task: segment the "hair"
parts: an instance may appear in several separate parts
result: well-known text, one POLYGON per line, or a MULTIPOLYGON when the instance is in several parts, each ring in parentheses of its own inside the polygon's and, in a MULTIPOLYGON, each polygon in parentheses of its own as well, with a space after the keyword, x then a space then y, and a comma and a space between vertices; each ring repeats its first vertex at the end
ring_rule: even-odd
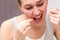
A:
POLYGON ((21 0, 18 0, 18 2, 20 5, 21 7, 21 0))
MULTIPOLYGON (((21 6, 21 0, 18 0, 19 5, 21 6)), ((47 0, 48 1, 48 0, 47 0)), ((47 2, 48 3, 48 2, 47 2)))

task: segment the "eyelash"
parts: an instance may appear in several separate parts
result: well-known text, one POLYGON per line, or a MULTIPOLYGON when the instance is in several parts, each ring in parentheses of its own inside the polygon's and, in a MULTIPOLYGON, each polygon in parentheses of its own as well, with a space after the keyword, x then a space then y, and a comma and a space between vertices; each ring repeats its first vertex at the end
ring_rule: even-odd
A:
POLYGON ((41 4, 36 5, 39 7, 43 5, 45 3, 41 3, 41 4))
POLYGON ((32 9, 34 7, 28 7, 30 8, 25 8, 28 10, 32 9))
MULTIPOLYGON (((40 3, 42 4, 35 5, 38 7, 42 6, 44 3, 40 3)), ((30 10, 33 8, 32 6, 25 9, 30 10)))

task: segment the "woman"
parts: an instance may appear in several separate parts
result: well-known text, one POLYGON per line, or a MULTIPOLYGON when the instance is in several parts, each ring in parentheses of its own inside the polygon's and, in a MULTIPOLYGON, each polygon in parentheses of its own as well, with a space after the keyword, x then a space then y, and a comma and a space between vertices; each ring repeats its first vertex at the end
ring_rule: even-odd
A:
MULTIPOLYGON (((59 21, 60 22, 60 19, 59 17, 60 17, 60 13, 60 11, 55 9, 54 8, 51 12, 50 10, 49 17, 53 27, 49 26, 46 20, 45 21, 47 7, 48 1, 49 0, 18 0, 19 9, 21 9, 21 10, 24 14, 18 16, 4 22, 1 26, 1 40, 54 40, 54 33, 55 33, 57 40, 60 40, 59 38, 60 36, 60 27, 59 29, 60 24, 59 22, 58 24, 59 21), (59 19, 58 21, 55 19, 59 19), (59 15, 58 17, 57 15, 58 15, 59 15), (55 23, 57 22, 57 24, 55 23)), ((49 22, 49 21, 48 20, 48 22, 49 22)))

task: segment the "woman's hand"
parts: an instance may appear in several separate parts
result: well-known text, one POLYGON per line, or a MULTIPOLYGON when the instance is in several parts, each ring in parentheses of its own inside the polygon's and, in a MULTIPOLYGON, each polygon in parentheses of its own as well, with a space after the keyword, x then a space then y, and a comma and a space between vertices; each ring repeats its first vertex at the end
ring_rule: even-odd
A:
POLYGON ((56 9, 52 9, 49 14, 50 21, 54 29, 57 39, 60 40, 60 10, 55 8, 56 9))
POLYGON ((16 35, 18 40, 20 40, 24 39, 26 33, 31 27, 31 21, 33 20, 30 19, 26 19, 28 20, 21 21, 17 26, 17 30, 18 30, 16 35), (19 35, 18 36, 18 34, 19 34, 19 35))
POLYGON ((18 30, 24 34, 31 28, 31 21, 33 20, 29 19, 27 20, 25 20, 21 22, 17 25, 17 30, 18 30))

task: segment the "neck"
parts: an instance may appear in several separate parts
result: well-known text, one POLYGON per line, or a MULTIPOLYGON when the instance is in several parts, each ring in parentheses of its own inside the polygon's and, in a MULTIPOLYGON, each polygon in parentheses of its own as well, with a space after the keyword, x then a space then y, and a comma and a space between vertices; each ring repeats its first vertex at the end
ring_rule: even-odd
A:
POLYGON ((35 26, 33 29, 33 27, 27 32, 27 36, 33 39, 37 39, 41 37, 44 33, 46 28, 45 23, 39 27, 36 28, 35 26), (36 34, 37 34, 37 35, 36 36, 36 34))
POLYGON ((46 22, 44 21, 43 20, 42 24, 38 24, 38 26, 37 26, 33 24, 31 27, 33 30, 41 30, 41 29, 46 27, 46 22))

